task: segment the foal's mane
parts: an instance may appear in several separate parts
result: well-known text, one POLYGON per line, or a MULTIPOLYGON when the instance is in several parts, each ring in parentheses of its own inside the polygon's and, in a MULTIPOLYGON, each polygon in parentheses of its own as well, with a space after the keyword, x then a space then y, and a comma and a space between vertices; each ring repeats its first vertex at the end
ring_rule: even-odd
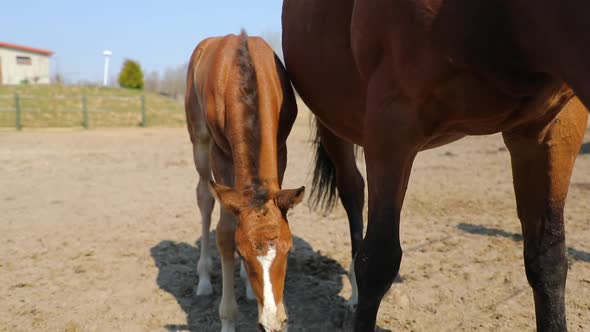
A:
POLYGON ((261 137, 261 131, 259 111, 258 85, 256 71, 250 52, 248 44, 248 36, 243 28, 239 36, 240 42, 236 52, 236 63, 239 70, 239 77, 240 103, 244 106, 243 111, 245 141, 248 145, 249 151, 250 170, 252 171, 252 183, 247 189, 251 193, 250 206, 257 208, 261 208, 269 198, 268 190, 261 184, 258 175, 258 165, 260 153, 261 137))
POLYGON ((240 35, 240 43, 237 49, 236 61, 240 72, 240 82, 239 82, 242 93, 242 98, 241 102, 245 105, 252 116, 258 119, 258 93, 256 71, 250 53, 248 43, 248 36, 244 29, 242 29, 240 35))

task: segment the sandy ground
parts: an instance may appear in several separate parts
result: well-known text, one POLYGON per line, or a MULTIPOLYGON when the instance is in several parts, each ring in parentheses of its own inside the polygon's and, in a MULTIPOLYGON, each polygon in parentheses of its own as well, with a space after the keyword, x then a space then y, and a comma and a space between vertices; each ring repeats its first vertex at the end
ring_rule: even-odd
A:
MULTIPOLYGON (((194 191, 196 179, 188 136, 184 129, 111 129, 107 130, 0 132, 0 331, 218 331, 217 310, 221 289, 219 272, 213 279, 215 294, 209 297, 197 297, 192 294, 197 281, 196 262, 199 253, 200 225, 194 191)), ((419 155, 415 164, 403 214, 402 236, 405 253, 398 282, 384 299, 378 319, 379 329, 418 331, 531 331, 534 327, 533 301, 524 273, 519 222, 516 217, 508 155, 499 136, 469 138, 419 155)), ((348 226, 342 207, 324 215, 300 205, 289 216, 297 247, 289 261, 286 301, 290 315, 290 331, 339 331, 346 327, 350 317, 344 304, 351 291, 345 272, 350 263, 348 226)), ((590 155, 582 154, 578 157, 566 211, 570 265, 567 289, 567 312, 570 331, 590 331, 590 226, 589 221, 590 155)), ((309 185, 311 159, 307 113, 302 113, 290 138, 290 158, 285 187, 309 185)), ((255 331, 256 305, 246 300, 242 281, 236 282, 240 310, 239 331, 255 331)), ((220 262, 215 254, 215 266, 218 271, 220 262)))

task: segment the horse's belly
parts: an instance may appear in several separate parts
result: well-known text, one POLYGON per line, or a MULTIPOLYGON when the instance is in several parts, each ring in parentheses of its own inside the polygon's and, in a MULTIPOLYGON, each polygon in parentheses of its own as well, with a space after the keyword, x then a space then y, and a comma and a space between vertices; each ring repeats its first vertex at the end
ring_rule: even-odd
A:
POLYGON ((506 93, 504 89, 499 87, 493 82, 485 81, 467 74, 449 80, 435 88, 431 98, 425 105, 423 109, 423 118, 432 120, 432 135, 436 136, 453 134, 458 135, 485 135, 505 131, 520 125, 543 117, 550 113, 556 114, 573 95, 570 89, 561 83, 551 81, 537 89, 527 96, 517 96, 506 93))

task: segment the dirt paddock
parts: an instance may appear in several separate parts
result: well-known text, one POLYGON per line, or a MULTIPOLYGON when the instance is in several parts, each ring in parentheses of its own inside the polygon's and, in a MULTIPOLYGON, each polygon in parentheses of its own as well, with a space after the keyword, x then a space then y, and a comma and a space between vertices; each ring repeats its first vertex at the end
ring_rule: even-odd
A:
MULTIPOLYGON (((196 268, 200 239, 200 220, 195 201, 196 176, 186 129, 121 129, 0 132, 0 331, 219 331, 217 312, 221 289, 219 259, 215 252, 214 296, 194 297, 193 288, 197 282, 196 268)), ((530 331, 534 329, 533 300, 524 273, 520 227, 516 214, 508 154, 499 135, 469 138, 419 155, 415 164, 404 209, 401 229, 404 254, 399 279, 382 303, 377 324, 381 330, 412 331, 530 331)), ((290 257, 285 299, 290 318, 290 331, 345 331, 351 318, 344 304, 351 291, 345 274, 350 263, 348 226, 342 207, 327 214, 311 211, 304 203, 289 214, 296 249, 290 257)), ((590 153, 590 142, 578 157, 566 208, 567 241, 570 264, 567 291, 567 312, 570 331, 590 331, 590 153)), ((309 186, 312 154, 309 145, 308 113, 302 112, 289 141, 289 161, 285 187, 309 186)), ((244 285, 238 278, 239 331, 256 331, 256 305, 245 299, 244 285)))

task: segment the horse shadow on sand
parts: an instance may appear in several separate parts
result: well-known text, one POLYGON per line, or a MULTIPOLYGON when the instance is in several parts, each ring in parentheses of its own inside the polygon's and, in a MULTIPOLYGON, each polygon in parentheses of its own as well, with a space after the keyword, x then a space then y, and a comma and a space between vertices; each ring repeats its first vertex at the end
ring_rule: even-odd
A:
MULTIPOLYGON (((523 241, 523 237, 521 234, 513 233, 508 232, 501 229, 495 228, 491 228, 480 225, 463 223, 457 225, 458 229, 471 234, 489 236, 494 237, 498 236, 510 239, 516 242, 520 242, 523 241)), ((574 261, 578 261, 588 263, 590 263, 590 253, 571 247, 567 247, 567 251, 569 258, 574 261)))
POLYGON ((590 142, 585 142, 587 143, 583 143, 580 149, 579 154, 583 155, 586 154, 590 154, 590 142))
MULTIPOLYGON (((346 300, 339 295, 342 288, 342 281, 346 276, 347 271, 336 261, 315 251, 308 243, 299 237, 293 236, 294 249, 288 260, 288 267, 285 290, 285 303, 289 316, 289 331, 321 332, 326 331, 352 331, 352 313, 346 304, 346 300)), ((168 324, 163 327, 169 331, 189 331, 194 332, 219 331, 221 326, 218 316, 218 308, 221 297, 221 270, 220 261, 215 245, 215 232, 212 232, 211 240, 212 248, 213 271, 211 278, 214 294, 207 296, 196 296, 194 290, 197 284, 198 278, 196 271, 197 261, 200 254, 200 240, 194 245, 166 240, 151 248, 151 254, 159 270, 157 282, 160 288, 173 295, 186 314, 187 320, 186 324, 168 324)), ((239 311, 237 331, 259 331, 257 325, 257 302, 246 300, 245 284, 239 275, 239 264, 236 264, 235 277, 235 290, 239 311)), ((390 331, 377 328, 377 331, 390 331)))

